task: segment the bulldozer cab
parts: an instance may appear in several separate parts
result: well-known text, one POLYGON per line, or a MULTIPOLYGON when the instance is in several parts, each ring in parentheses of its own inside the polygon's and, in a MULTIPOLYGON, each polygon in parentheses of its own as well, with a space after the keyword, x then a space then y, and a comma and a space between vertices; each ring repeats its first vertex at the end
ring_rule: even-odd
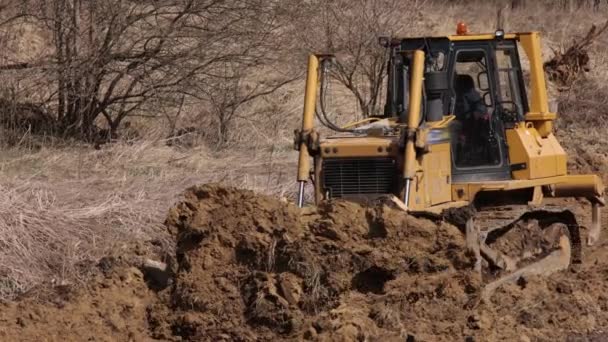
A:
POLYGON ((511 179, 511 171, 505 134, 505 128, 512 128, 514 123, 523 121, 529 109, 517 43, 516 39, 454 40, 441 38, 403 39, 392 42, 388 74, 387 96, 384 117, 397 117, 402 122, 407 122, 408 104, 408 88, 411 78, 410 68, 411 58, 407 52, 419 49, 425 51, 426 59, 425 86, 427 101, 423 101, 423 122, 431 122, 448 114, 454 115, 454 119, 450 124, 452 167, 452 176, 454 181, 475 181, 511 179))

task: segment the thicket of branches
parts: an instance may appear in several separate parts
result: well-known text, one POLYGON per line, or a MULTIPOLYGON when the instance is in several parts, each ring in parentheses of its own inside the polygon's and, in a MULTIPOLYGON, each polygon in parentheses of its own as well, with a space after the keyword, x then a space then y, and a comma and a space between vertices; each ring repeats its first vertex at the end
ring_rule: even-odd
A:
MULTIPOLYGON (((34 60, 22 61, 11 61, 0 66, 3 72, 11 72, 29 81, 28 94, 22 93, 16 97, 28 98, 40 108, 28 123, 50 129, 56 134, 84 139, 94 139, 99 130, 97 122, 104 121, 111 135, 126 117, 133 115, 160 115, 160 108, 167 106, 173 108, 185 101, 203 101, 210 115, 214 115, 218 130, 218 144, 228 139, 228 123, 241 105, 259 96, 270 93, 291 79, 282 77, 271 79, 259 76, 253 85, 248 84, 250 74, 271 64, 271 53, 281 27, 276 6, 272 1, 258 0, 169 0, 163 1, 93 0, 7 1, 0 8, 4 17, 4 27, 19 25, 32 25, 49 38, 47 54, 34 60)), ((23 89, 11 89, 11 94, 23 89)))
MULTIPOLYGON (((489 0, 487 1, 500 6, 510 7, 515 9, 520 8, 524 8, 530 5, 541 3, 550 6, 555 6, 562 9, 572 11, 586 7, 592 7, 595 9, 599 9, 600 7, 608 5, 608 1, 604 0, 489 0)), ((449 1, 454 4, 463 3, 470 3, 479 2, 479 0, 454 0, 456 1, 449 1)))
MULTIPOLYGON (((185 107, 197 110, 209 125, 204 129, 220 147, 230 140, 234 122, 254 100, 269 96, 286 84, 302 77, 307 53, 331 53, 338 57, 331 73, 333 79, 353 95, 363 116, 374 115, 382 110, 380 103, 388 55, 378 45, 378 36, 419 34, 411 31, 424 26, 420 7, 442 0, 306 0, 55 0, 0 0, 0 42, 4 48, 0 52, 0 123, 59 136, 88 140, 98 139, 101 133, 111 138, 126 118, 136 116, 166 118, 169 135, 178 128, 185 107), (46 39, 42 48, 29 52, 24 44, 22 34, 25 28, 46 39)), ((608 7, 605 0, 559 0, 559 6, 571 10, 581 7, 608 7)), ((525 8, 534 2, 530 0, 490 0, 499 7, 525 8)), ((479 0, 455 0, 444 4, 473 3, 479 0)))
POLYGON ((299 7, 302 14, 299 24, 303 29, 296 32, 302 49, 319 53, 332 54, 336 56, 331 72, 333 78, 352 93, 363 116, 378 114, 382 109, 379 102, 381 97, 388 59, 387 51, 379 46, 378 39, 382 37, 394 36, 400 34, 409 22, 410 28, 419 13, 419 1, 379 0, 312 0, 299 7))

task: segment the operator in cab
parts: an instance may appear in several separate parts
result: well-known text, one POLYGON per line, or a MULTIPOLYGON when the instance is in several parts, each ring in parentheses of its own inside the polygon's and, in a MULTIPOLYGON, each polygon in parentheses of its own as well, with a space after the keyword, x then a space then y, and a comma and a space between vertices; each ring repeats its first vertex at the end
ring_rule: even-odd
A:
POLYGON ((484 133, 488 124, 489 118, 488 110, 479 92, 476 90, 474 80, 470 75, 464 74, 456 74, 454 80, 454 89, 456 97, 454 112, 456 119, 452 126, 452 138, 457 148, 455 152, 456 164, 464 166, 471 157, 470 153, 477 147, 481 147, 487 139, 484 133))

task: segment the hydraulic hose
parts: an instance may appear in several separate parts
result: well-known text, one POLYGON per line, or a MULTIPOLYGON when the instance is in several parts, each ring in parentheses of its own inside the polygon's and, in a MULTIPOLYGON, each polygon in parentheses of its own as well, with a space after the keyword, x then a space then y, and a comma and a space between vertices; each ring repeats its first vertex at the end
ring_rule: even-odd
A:
POLYGON ((319 93, 320 114, 318 108, 315 108, 315 113, 321 124, 326 127, 332 130, 339 132, 344 132, 351 133, 355 131, 352 129, 348 129, 342 128, 337 125, 330 120, 326 110, 325 99, 329 85, 328 80, 329 64, 332 62, 328 59, 324 59, 321 63, 322 63, 321 75, 320 80, 320 95, 319 93))

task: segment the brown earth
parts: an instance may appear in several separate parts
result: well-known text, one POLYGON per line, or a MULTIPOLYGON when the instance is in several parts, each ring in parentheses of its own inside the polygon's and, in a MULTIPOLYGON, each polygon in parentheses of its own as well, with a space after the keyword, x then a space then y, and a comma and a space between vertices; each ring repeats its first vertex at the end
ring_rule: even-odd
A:
POLYGON ((248 191, 206 185, 187 189, 183 200, 170 210, 166 224, 176 243, 170 282, 166 288, 155 286, 138 267, 138 246, 132 254, 105 258, 91 268, 91 280, 81 287, 55 285, 51 293, 31 293, 18 301, 0 305, 0 340, 53 341, 183 340, 242 341, 266 340, 373 341, 603 341, 608 337, 604 332, 608 324, 608 266, 604 244, 585 250, 583 266, 545 278, 529 278, 501 288, 486 303, 480 300, 481 281, 471 269, 471 259, 466 255, 462 233, 453 225, 409 216, 381 201, 366 206, 345 202, 335 202, 316 209, 298 209, 291 204, 248 191))

